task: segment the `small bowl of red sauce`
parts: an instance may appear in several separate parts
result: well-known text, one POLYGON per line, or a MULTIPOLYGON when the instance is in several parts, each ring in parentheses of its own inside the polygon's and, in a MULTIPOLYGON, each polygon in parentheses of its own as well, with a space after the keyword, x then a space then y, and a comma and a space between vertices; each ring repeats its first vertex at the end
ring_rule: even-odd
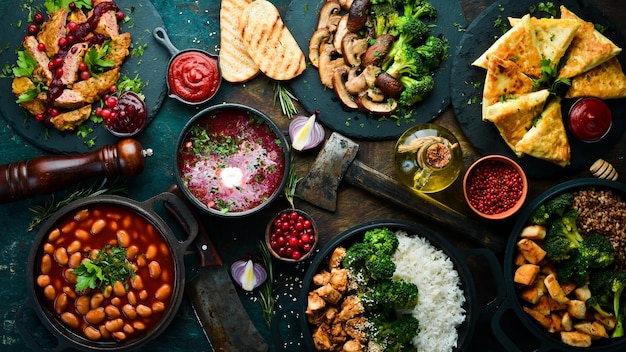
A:
POLYGON ((153 31, 153 35, 155 39, 167 48, 172 56, 168 65, 167 82, 169 96, 187 104, 194 105, 202 104, 208 101, 215 96, 221 84, 221 75, 218 63, 218 57, 202 50, 196 49, 179 50, 173 45, 164 29, 160 27, 156 27, 153 31))
POLYGON ((475 213, 486 219, 505 219, 516 213, 522 206, 526 198, 528 187, 527 179, 523 170, 514 160, 502 155, 488 155, 477 160, 468 168, 463 180, 463 189, 466 202, 475 213))
MULTIPOLYGON (((141 96, 131 91, 127 91, 117 96, 110 96, 105 101, 106 107, 100 110, 107 130, 117 137, 131 137, 143 130, 147 122, 147 110, 146 105, 141 96), (110 110, 107 114, 104 109, 110 110)), ((96 114, 99 114, 97 109, 96 114)))
POLYGON ((303 261, 311 256, 317 245, 317 241, 318 233, 315 221, 310 215, 303 211, 298 209, 286 209, 279 212, 267 225, 265 237, 266 244, 271 254, 277 259, 281 261, 294 263, 303 261))
POLYGON ((281 194, 287 180, 290 167, 289 146, 287 139, 278 127, 268 116, 253 108, 238 104, 219 104, 207 108, 192 117, 183 128, 178 140, 176 150, 176 169, 175 176, 179 186, 188 199, 199 208, 207 213, 223 217, 239 217, 256 213, 268 205, 281 194))
POLYGON ((571 132, 576 138, 584 142, 591 143, 600 141, 609 133, 612 125, 612 112, 606 103, 601 99, 594 97, 585 97, 577 100, 572 106, 569 111, 568 118, 568 125, 571 132))

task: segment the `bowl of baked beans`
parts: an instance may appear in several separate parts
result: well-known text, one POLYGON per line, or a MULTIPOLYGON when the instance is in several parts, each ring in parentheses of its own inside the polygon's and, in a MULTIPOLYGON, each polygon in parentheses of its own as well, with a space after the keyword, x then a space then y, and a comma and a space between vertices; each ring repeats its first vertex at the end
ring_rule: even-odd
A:
POLYGON ((118 196, 104 195, 82 199, 69 204, 54 214, 40 229, 34 241, 29 257, 27 272, 28 298, 16 315, 16 324, 21 334, 34 350, 49 346, 39 346, 23 319, 27 309, 34 311, 44 327, 57 337, 60 347, 89 351, 113 350, 118 351, 136 349, 158 336, 169 324, 174 317, 182 301, 185 279, 183 253, 196 236, 198 225, 192 217, 186 215, 186 206, 174 194, 164 193, 142 202, 118 196), (177 236, 156 211, 157 203, 162 203, 177 214, 184 228, 189 229, 188 234, 177 236))

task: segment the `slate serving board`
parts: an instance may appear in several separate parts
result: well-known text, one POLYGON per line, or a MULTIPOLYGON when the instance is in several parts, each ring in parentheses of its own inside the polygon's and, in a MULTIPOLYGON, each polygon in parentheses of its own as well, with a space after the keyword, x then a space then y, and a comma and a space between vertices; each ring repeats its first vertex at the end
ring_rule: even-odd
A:
MULTIPOLYGON (((310 112, 320 109, 319 121, 329 128, 350 137, 373 140, 380 139, 392 139, 398 137, 408 128, 420 123, 428 122, 437 117, 450 103, 450 83, 449 78, 452 65, 451 55, 455 52, 463 31, 459 29, 465 27, 466 21, 460 4, 455 0, 431 0, 430 2, 438 9, 438 19, 433 23, 437 26, 431 29, 431 35, 443 35, 450 42, 449 59, 441 65, 435 73, 435 89, 426 100, 414 106, 410 119, 381 118, 377 116, 371 116, 365 113, 345 108, 332 90, 326 88, 320 83, 318 70, 309 64, 304 73, 289 82, 293 92, 305 109, 310 112)), ((326 0, 299 0, 292 1, 283 17, 285 23, 292 33, 308 60, 308 52, 309 40, 315 29, 320 8, 326 0)))
MULTIPOLYGON (((117 0, 118 7, 132 20, 121 25, 121 32, 131 32, 132 43, 130 48, 144 46, 143 54, 135 57, 128 56, 122 67, 122 73, 132 78, 138 75, 146 86, 143 91, 148 113, 148 123, 153 119, 161 106, 166 95, 166 69, 171 55, 153 39, 151 32, 154 27, 163 25, 163 20, 149 0, 117 0)), ((119 139, 107 131, 103 125, 96 125, 89 121, 85 123, 94 130, 87 138, 96 137, 96 145, 90 149, 73 131, 61 132, 53 128, 47 128, 15 103, 16 98, 11 89, 12 76, 0 78, 0 114, 17 134, 36 146, 51 153, 64 154, 83 153, 102 146, 116 143, 119 139)), ((22 48, 21 41, 26 32, 28 11, 20 11, 17 16, 14 10, 23 8, 14 4, 6 9, 0 16, 0 23, 11 23, 6 26, 1 40, 0 63, 14 66, 17 58, 16 51, 22 48)), ((42 0, 35 0, 29 7, 45 13, 42 0)))
MULTIPOLYGON (((472 66, 471 63, 490 47, 496 37, 502 34, 503 29, 494 27, 494 23, 499 16, 508 24, 507 17, 520 17, 529 12, 530 7, 539 3, 533 0, 496 1, 477 17, 470 25, 460 41, 460 46, 453 58, 451 77, 451 85, 452 105, 463 132, 481 154, 501 154, 511 157, 519 163, 529 178, 551 178, 562 177, 588 168, 593 162, 611 149, 619 139, 623 132, 625 123, 622 117, 626 112, 626 104, 624 99, 606 100, 613 114, 613 126, 608 136, 600 142, 590 144, 578 141, 567 131, 571 149, 571 165, 563 167, 528 156, 518 158, 504 142, 494 124, 482 121, 481 116, 482 91, 486 73, 484 69, 472 66), (473 97, 476 102, 468 103, 473 97)), ((597 8, 585 1, 569 0, 553 1, 557 9, 557 18, 559 15, 558 6, 563 5, 585 20, 608 27, 603 34, 624 49, 624 40, 597 8)), ((562 99, 562 113, 565 119, 574 99, 562 99)), ((622 53, 617 57, 625 68, 626 54, 622 53)), ((545 14, 536 11, 532 15, 542 18, 545 14)))

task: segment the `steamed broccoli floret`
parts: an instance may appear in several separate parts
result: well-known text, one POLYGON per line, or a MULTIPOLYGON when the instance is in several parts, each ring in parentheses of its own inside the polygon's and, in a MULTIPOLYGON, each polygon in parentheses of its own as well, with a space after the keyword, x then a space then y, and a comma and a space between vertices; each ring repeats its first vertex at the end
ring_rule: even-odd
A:
POLYGON ((573 193, 563 193, 553 198, 545 203, 546 212, 551 215, 563 216, 565 212, 571 205, 573 198, 573 193))
POLYGON ((624 326, 626 318, 626 311, 625 307, 621 307, 621 302, 622 294, 626 286, 626 273, 620 271, 615 273, 612 286, 613 298, 613 309, 615 313, 616 319, 616 325, 611 336, 613 338, 620 337, 624 336, 624 326))
POLYGON ((364 268, 367 260, 373 253, 372 249, 370 245, 362 242, 357 242, 347 248, 344 258, 342 261, 342 266, 345 268, 350 268, 356 270, 364 268))
POLYGON ((371 277, 377 280, 388 278, 392 276, 396 268, 396 266, 392 259, 390 255, 381 250, 371 255, 365 262, 365 266, 371 277))
POLYGON ((568 259, 571 251, 577 248, 575 244, 564 236, 554 235, 546 236, 544 243, 543 248, 546 252, 546 257, 550 260, 555 262, 559 262, 568 259))
POLYGON ((437 16, 437 11, 435 7, 431 3, 426 0, 405 0, 403 6, 404 14, 416 18, 430 18, 435 19, 437 16))
POLYGON ((418 289, 416 285, 403 280, 396 280, 388 279, 386 280, 379 280, 366 291, 364 293, 362 299, 363 304, 367 307, 374 307, 378 308, 384 312, 393 312, 397 309, 410 309, 414 308, 418 300, 418 289))
POLYGON ((429 35, 429 28, 425 23, 417 19, 407 16, 399 16, 395 22, 395 26, 398 33, 396 40, 394 41, 388 54, 388 58, 382 68, 387 68, 391 63, 389 62, 395 55, 399 51, 406 45, 411 46, 423 43, 429 35))
POLYGON ((609 302, 605 302, 601 300, 603 298, 600 296, 592 296, 585 301, 585 302, 588 307, 592 308, 602 316, 605 317, 610 317, 614 315, 610 312, 606 310, 607 304, 609 302))
POLYGON ((551 215, 546 212, 546 208, 545 204, 541 204, 532 212, 529 218, 529 223, 543 226, 547 226, 549 221, 550 216, 551 215))
POLYGON ((587 306, 592 307, 602 315, 604 316, 608 316, 612 315, 613 306, 612 287, 615 274, 612 269, 602 269, 594 272, 590 277, 588 286, 592 296, 586 301, 587 306))
POLYGON ((547 231, 546 236, 548 238, 554 236, 560 236, 564 237, 570 241, 575 248, 579 247, 583 239, 577 228, 574 224, 573 228, 568 221, 569 218, 560 218, 552 222, 547 231))
POLYGON ((404 87, 404 89, 401 94, 398 101, 399 105, 407 107, 425 99, 434 89, 434 80, 432 76, 428 75, 423 75, 423 76, 416 78, 405 76, 400 77, 400 81, 404 87))
POLYGON ((395 22, 399 16, 397 11, 395 7, 389 3, 382 3, 378 4, 372 4, 370 11, 370 15, 372 19, 374 29, 377 37, 383 34, 397 35, 397 31, 395 26, 395 22))
POLYGON ((570 257, 562 261, 555 264, 556 275, 559 281, 570 281, 578 286, 584 286, 588 281, 589 277, 587 264, 581 255, 579 251, 576 250, 571 252, 570 257))
POLYGON ((421 59, 422 64, 428 69, 431 70, 437 68, 443 60, 447 59, 448 45, 447 41, 441 38, 434 36, 429 36, 424 44, 417 47, 416 50, 421 59))
POLYGON ((419 322, 416 318, 409 314, 402 314, 393 319, 388 319, 385 317, 378 317, 373 320, 373 330, 374 340, 386 351, 397 352, 401 351, 405 352, 412 351, 417 351, 411 343, 412 338, 418 334, 419 330, 419 322))
POLYGON ((423 66, 421 57, 416 49, 409 45, 404 45, 394 55, 390 66, 387 67, 386 72, 394 78, 399 78, 403 76, 418 76, 423 66))
POLYGON ((579 250, 583 258, 587 263, 590 268, 604 268, 612 264, 615 259, 615 250, 609 241, 603 235, 590 235, 583 239, 579 248, 579 250))
POLYGON ((389 256, 393 255, 398 247, 399 241, 397 235, 391 230, 387 228, 377 228, 368 231, 364 234, 363 243, 370 245, 370 246, 374 252, 382 251, 384 253, 389 255, 389 256))

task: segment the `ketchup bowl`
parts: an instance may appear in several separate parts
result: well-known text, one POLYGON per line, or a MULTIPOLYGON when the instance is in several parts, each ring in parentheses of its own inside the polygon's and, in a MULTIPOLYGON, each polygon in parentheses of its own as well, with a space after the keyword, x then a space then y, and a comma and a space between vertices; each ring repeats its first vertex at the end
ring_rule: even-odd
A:
POLYGON ((176 154, 175 176, 179 186, 187 198, 196 206, 207 213, 223 217, 238 217, 252 214, 264 208, 282 193, 287 179, 290 167, 289 146, 287 139, 277 126, 269 117, 257 110, 247 106, 236 104, 219 104, 207 108, 190 119, 182 130, 177 143, 176 154))
POLYGON ((170 97, 187 104, 194 105, 202 104, 210 100, 217 92, 221 84, 221 75, 218 63, 218 57, 202 50, 196 49, 179 50, 171 42, 164 28, 160 27, 156 27, 153 31, 153 37, 161 44, 167 48, 172 56, 168 64, 167 77, 167 85, 170 97))
POLYGON ((610 131, 612 124, 612 113, 610 109, 604 101, 595 97, 585 97, 577 100, 572 106, 569 111, 568 118, 568 126, 573 135, 579 140, 589 143, 597 142, 603 139, 610 131))

